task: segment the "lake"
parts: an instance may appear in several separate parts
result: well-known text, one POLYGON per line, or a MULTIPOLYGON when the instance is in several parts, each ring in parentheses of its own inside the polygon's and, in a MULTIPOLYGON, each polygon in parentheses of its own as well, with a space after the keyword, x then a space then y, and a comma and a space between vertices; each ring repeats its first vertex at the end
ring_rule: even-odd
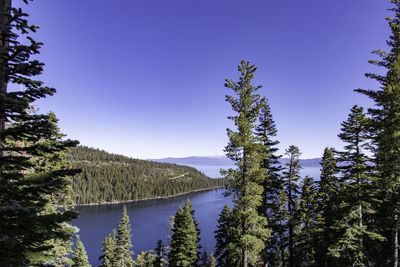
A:
MULTIPOLYGON (((133 249, 136 255, 143 250, 154 249, 158 240, 161 239, 164 244, 168 244, 168 236, 170 232, 168 225, 169 218, 175 214, 179 205, 184 206, 187 198, 189 198, 195 211, 195 218, 199 222, 201 230, 201 244, 207 251, 214 250, 215 243, 214 236, 214 232, 216 228, 216 221, 221 211, 226 204, 232 205, 231 197, 223 197, 223 189, 206 191, 191 193, 187 195, 166 199, 149 200, 136 202, 126 203, 127 211, 130 221, 133 235, 132 239, 133 249)), ((80 238, 84 244, 89 258, 90 263, 94 266, 100 265, 98 258, 101 254, 102 242, 107 235, 118 225, 123 204, 105 205, 77 207, 81 217, 71 222, 80 229, 80 238)))
MULTIPOLYGON (((220 172, 221 169, 228 170, 228 169, 234 167, 230 165, 225 166, 205 165, 189 164, 187 165, 197 169, 203 173, 207 176, 213 178, 219 178, 221 177, 220 172)), ((320 166, 315 166, 311 167, 305 167, 300 170, 300 173, 302 177, 306 176, 307 175, 314 178, 315 179, 319 179, 320 171, 320 166)))
MULTIPOLYGON (((182 196, 166 199, 161 199, 141 201, 122 204, 116 204, 89 206, 77 207, 76 210, 80 212, 79 218, 71 222, 80 229, 79 235, 85 246, 90 262, 93 266, 99 266, 101 262, 97 259, 101 254, 102 243, 105 237, 118 225, 123 204, 127 206, 127 212, 129 216, 132 230, 132 238, 133 250, 135 253, 134 258, 143 250, 155 249, 157 241, 161 239, 164 244, 168 244, 168 236, 170 232, 168 225, 169 218, 174 215, 179 206, 183 206, 187 198, 189 198, 195 211, 195 218, 199 222, 201 231, 201 246, 208 251, 214 251, 215 244, 214 235, 219 214, 226 204, 232 206, 232 198, 223 196, 224 189, 212 190, 192 193, 182 196)), ((319 175, 319 168, 304 168, 301 172, 302 176, 308 175, 317 178, 319 175)), ((214 172, 216 174, 220 167, 215 167, 206 171, 210 173, 214 172)))

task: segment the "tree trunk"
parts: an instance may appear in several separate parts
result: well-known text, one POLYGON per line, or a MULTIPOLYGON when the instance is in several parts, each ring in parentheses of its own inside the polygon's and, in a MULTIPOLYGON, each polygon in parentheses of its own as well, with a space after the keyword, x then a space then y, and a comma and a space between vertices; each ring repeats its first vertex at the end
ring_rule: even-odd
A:
POLYGON ((243 267, 247 267, 248 265, 248 260, 247 251, 245 248, 243 251, 243 267))
MULTIPOLYGON (((0 14, 5 14, 1 16, 0 17, 0 21, 1 25, 5 25, 8 21, 7 20, 9 19, 5 15, 6 14, 10 12, 11 4, 11 0, 0 0, 0 14)), ((5 63, 7 63, 0 59, 0 97, 4 97, 7 92, 7 84, 5 81, 5 63)), ((3 114, 0 114, 0 134, 4 131, 5 125, 5 118, 3 114)), ((8 46, 7 40, 1 40, 0 43, 0 49, 2 49, 7 46, 8 46)), ((3 141, 4 140, 0 139, 0 157, 4 156, 3 155, 3 151, 2 147, 3 141)))

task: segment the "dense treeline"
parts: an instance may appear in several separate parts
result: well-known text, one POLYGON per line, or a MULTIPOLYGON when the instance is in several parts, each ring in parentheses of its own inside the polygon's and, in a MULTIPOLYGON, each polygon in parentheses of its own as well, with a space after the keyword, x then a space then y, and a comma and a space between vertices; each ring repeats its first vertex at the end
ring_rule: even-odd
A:
POLYGON ((76 204, 81 204, 124 201, 161 197, 167 197, 175 195, 208 188, 222 187, 224 184, 224 179, 212 179, 207 177, 202 173, 191 167, 135 159, 119 155, 111 154, 101 150, 81 146, 72 149, 68 155, 67 158, 74 168, 80 168, 82 172, 73 177, 73 188, 76 204))

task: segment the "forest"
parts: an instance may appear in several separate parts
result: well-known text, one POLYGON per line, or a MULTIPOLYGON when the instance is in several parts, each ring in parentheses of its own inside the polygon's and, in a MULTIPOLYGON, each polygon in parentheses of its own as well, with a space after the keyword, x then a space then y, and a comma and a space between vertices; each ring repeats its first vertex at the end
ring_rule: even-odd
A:
POLYGON ((119 202, 162 197, 169 197, 194 191, 199 190, 222 187, 224 186, 224 179, 212 179, 199 172, 195 168, 166 163, 162 163, 129 158, 124 156, 112 154, 96 149, 92 149, 87 147, 79 146, 71 149, 65 158, 71 163, 72 167, 83 171, 74 176, 72 186, 75 203, 78 205, 94 203, 119 202))
POLYGON ((126 208, 123 208, 119 225, 104 239, 101 259, 103 267, 148 266, 275 266, 281 267, 314 266, 399 266, 400 161, 400 0, 392 0, 391 16, 387 20, 391 33, 387 41, 387 50, 374 50, 377 59, 369 62, 383 71, 377 73, 366 73, 367 77, 377 81, 381 86, 375 90, 357 89, 356 93, 370 98, 374 106, 367 109, 354 104, 343 122, 338 136, 346 146, 342 148, 325 148, 321 162, 321 177, 300 179, 299 148, 292 144, 280 156, 278 148, 279 140, 268 98, 257 93, 261 85, 253 85, 257 67, 244 60, 237 67, 239 80, 225 79, 225 87, 231 92, 225 97, 234 115, 228 117, 234 127, 227 129, 228 143, 225 148, 226 156, 235 163, 235 167, 221 171, 226 181, 209 179, 193 168, 138 160, 84 147, 77 147, 78 141, 67 139, 60 131, 55 113, 40 114, 35 107, 35 101, 54 95, 56 90, 35 79, 43 70, 44 64, 36 59, 43 44, 30 37, 38 27, 29 23, 23 9, 11 7, 11 0, 1 0, 0 5, 0 266, 90 266, 84 246, 70 221, 79 215, 73 210, 76 204, 119 201, 174 195, 182 192, 225 185, 226 191, 233 199, 233 208, 226 206, 221 212, 217 222, 215 251, 209 254, 198 244, 201 226, 196 219, 195 212, 188 199, 184 207, 179 207, 169 223, 171 232, 168 244, 156 243, 154 251, 144 251, 132 259, 132 235, 126 208), (7 84, 24 85, 24 90, 8 90, 7 84), (282 165, 278 159, 285 155, 289 160, 282 165))

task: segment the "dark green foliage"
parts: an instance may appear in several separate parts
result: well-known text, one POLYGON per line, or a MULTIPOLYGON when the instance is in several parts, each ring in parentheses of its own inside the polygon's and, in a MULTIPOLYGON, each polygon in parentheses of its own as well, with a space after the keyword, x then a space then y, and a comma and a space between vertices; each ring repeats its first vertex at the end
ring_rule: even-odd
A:
POLYGON ((315 266, 315 261, 316 251, 319 245, 318 235, 320 230, 321 222, 321 216, 318 210, 318 189, 313 179, 307 176, 306 176, 301 184, 301 193, 296 206, 295 219, 296 223, 295 234, 295 240, 294 244, 295 248, 294 258, 295 266, 315 266))
POLYGON ((225 183, 223 179, 212 179, 207 177, 195 169, 190 167, 166 163, 161 163, 142 160, 134 159, 119 155, 111 154, 104 151, 83 147, 77 147, 70 152, 68 158, 72 163, 73 167, 82 168, 82 173, 74 177, 73 189, 75 193, 75 199, 77 204, 99 203, 125 201, 162 197, 168 197, 193 191, 202 189, 222 187, 225 183))
POLYGON ((156 258, 154 264, 155 267, 162 267, 167 266, 167 261, 165 258, 167 246, 164 246, 162 242, 162 240, 158 240, 156 250, 155 248, 156 254, 156 258))
POLYGON ((198 244, 197 251, 197 261, 201 260, 200 259, 200 255, 201 253, 200 248, 201 250, 200 239, 201 241, 200 234, 201 234, 200 231, 199 222, 195 219, 194 212, 195 212, 189 199, 187 199, 185 204, 184 208, 186 211, 191 213, 193 220, 194 221, 197 233, 197 246, 198 244))
POLYGON ((262 147, 261 146, 262 152, 265 156, 262 163, 262 167, 266 169, 266 178, 262 185, 264 189, 262 204, 259 209, 259 214, 268 218, 268 227, 272 230, 271 237, 265 241, 265 249, 263 255, 263 259, 264 263, 268 263, 274 267, 278 264, 273 260, 279 251, 279 238, 284 230, 281 226, 282 220, 279 215, 281 213, 280 206, 285 205, 284 203, 279 203, 279 193, 283 188, 281 176, 282 167, 278 161, 281 156, 277 155, 279 141, 275 140, 277 132, 276 126, 272 116, 271 110, 268 101, 266 101, 261 108, 259 119, 259 124, 256 130, 256 135, 261 139, 262 147))
POLYGON ((169 266, 173 267, 178 266, 195 266, 199 259, 198 252, 199 246, 198 231, 196 227, 195 221, 192 214, 192 210, 191 205, 188 199, 184 208, 179 207, 175 216, 173 219, 172 228, 171 227, 172 234, 170 244, 171 249, 168 255, 168 260, 169 266))
POLYGON ((369 135, 367 129, 367 119, 361 107, 354 106, 351 110, 348 120, 342 123, 342 132, 338 135, 345 144, 344 151, 339 153, 338 161, 340 162, 341 179, 344 185, 343 189, 340 193, 341 202, 340 209, 336 215, 336 219, 332 228, 339 233, 338 239, 329 248, 330 254, 340 259, 341 264, 355 266, 368 266, 370 261, 365 246, 366 240, 383 240, 380 235, 371 231, 371 227, 368 226, 368 222, 367 215, 374 213, 374 195, 373 180, 371 171, 372 167, 370 160, 365 153, 369 146, 369 135))
POLYGON ((386 238, 386 242, 380 245, 375 251, 375 263, 381 266, 398 266, 399 259, 398 242, 400 199, 400 136, 399 132, 400 126, 400 22, 400 1, 396 0, 392 0, 393 6, 392 10, 395 16, 387 18, 391 31, 391 35, 387 43, 389 51, 375 50, 373 53, 380 57, 380 60, 370 60, 371 64, 384 68, 383 75, 367 73, 366 76, 376 80, 381 84, 379 90, 355 90, 371 98, 374 102, 375 106, 367 111, 371 117, 370 129, 372 134, 374 146, 377 184, 379 185, 379 197, 382 201, 377 208, 376 225, 380 233, 386 238), (390 251, 386 248, 391 247, 390 251))
POLYGON ((233 201, 235 206, 233 212, 233 240, 230 246, 232 250, 240 251, 241 257, 241 265, 246 266, 249 264, 254 264, 260 260, 259 254, 265 247, 264 241, 268 238, 270 231, 266 228, 267 222, 266 218, 258 214, 259 207, 261 206, 263 198, 263 183, 266 177, 266 172, 262 165, 265 155, 262 151, 262 146, 260 138, 254 134, 258 118, 265 99, 260 97, 256 92, 261 86, 254 87, 251 83, 253 78, 256 67, 248 62, 242 61, 238 68, 241 75, 237 83, 230 80, 226 79, 225 87, 233 90, 233 96, 227 95, 225 100, 230 103, 235 115, 228 117, 235 123, 236 131, 227 128, 227 132, 229 139, 229 143, 225 148, 226 156, 235 162, 236 167, 222 172, 229 182, 229 188, 233 194, 233 201))
POLYGON ((89 264, 88 257, 85 250, 83 243, 78 238, 78 241, 76 243, 75 248, 72 255, 72 263, 71 267, 90 267, 91 265, 89 264))
POLYGON ((201 255, 201 259, 200 257, 201 263, 199 265, 203 267, 208 267, 209 265, 209 258, 206 251, 204 250, 202 254, 201 255))
POLYGON ((318 266, 334 266, 332 262, 333 261, 332 256, 327 255, 329 254, 328 247, 334 242, 335 236, 332 229, 334 222, 338 215, 339 207, 339 196, 338 194, 342 189, 341 185, 337 176, 338 174, 338 167, 332 149, 328 148, 325 148, 321 163, 321 171, 318 196, 320 204, 318 208, 321 215, 322 224, 321 225, 321 231, 319 236, 320 244, 317 253, 316 261, 318 266))
POLYGON ((103 242, 103 246, 102 250, 103 254, 98 258, 102 261, 100 267, 111 267, 116 266, 117 262, 117 250, 116 237, 117 233, 115 229, 114 229, 112 234, 108 235, 103 242))
POLYGON ((142 251, 139 255, 138 253, 137 259, 135 262, 135 266, 138 267, 152 267, 157 265, 155 265, 156 259, 156 255, 154 255, 152 250, 148 250, 150 251, 142 251))
POLYGON ((218 221, 217 229, 215 232, 216 246, 216 250, 215 255, 218 266, 225 267, 234 266, 232 254, 231 256, 229 252, 228 246, 232 241, 232 237, 231 228, 233 217, 232 219, 233 214, 229 206, 225 205, 219 216, 218 221))
POLYGON ((38 54, 42 44, 32 39, 30 34, 36 31, 37 27, 28 23, 26 14, 20 9, 6 10, 6 1, 2 1, 0 17, 0 208, 0 266, 42 265, 40 264, 51 263, 57 266, 65 264, 69 261, 64 256, 70 253, 70 242, 75 230, 67 222, 76 217, 76 213, 71 210, 72 205, 70 201, 70 180, 67 176, 76 174, 78 170, 70 169, 64 160, 64 155, 68 148, 75 146, 78 142, 64 139, 57 126, 57 120, 53 112, 47 115, 39 114, 35 111, 34 105, 35 101, 55 93, 55 89, 44 86, 42 82, 32 78, 42 73, 44 64, 33 58, 38 54), (25 90, 7 92, 7 84, 19 85, 23 86, 25 90))
POLYGON ((276 204, 272 207, 274 208, 272 211, 275 217, 270 220, 274 220, 275 224, 273 226, 273 236, 269 242, 271 248, 271 252, 267 251, 269 255, 267 259, 271 266, 287 266, 288 258, 288 223, 289 219, 288 204, 287 206, 288 201, 287 192, 283 189, 279 190, 276 199, 275 198, 276 204))
POLYGON ((123 206, 122 213, 118 227, 115 237, 116 249, 116 261, 118 266, 125 267, 133 267, 133 261, 131 256, 133 253, 131 250, 132 246, 131 239, 132 235, 131 234, 131 230, 129 222, 129 216, 127 215, 127 211, 126 206, 123 206))
POLYGON ((299 174, 301 167, 299 163, 299 158, 301 154, 297 146, 292 145, 287 149, 285 150, 285 154, 289 157, 289 161, 286 165, 286 169, 283 173, 283 185, 287 193, 288 219, 289 258, 289 267, 294 267, 294 259, 295 255, 294 246, 294 230, 296 221, 295 220, 295 208, 297 197, 299 194, 299 187, 297 182, 300 178, 299 174))
MULTIPOLYGON (((119 224, 117 230, 114 229, 112 234, 108 235, 103 242, 103 249, 102 247, 103 255, 98 258, 102 260, 101 267, 134 267, 134 262, 132 256, 133 252, 131 250, 132 246, 131 239, 132 238, 131 229, 129 222, 129 216, 127 215, 127 211, 126 206, 123 206, 122 212, 119 224)), ((152 258, 151 256, 143 254, 141 257, 143 260, 152 258)))
POLYGON ((209 257, 209 261, 208 259, 209 265, 207 266, 212 267, 216 267, 217 265, 216 266, 216 261, 212 251, 211 250, 209 257))

